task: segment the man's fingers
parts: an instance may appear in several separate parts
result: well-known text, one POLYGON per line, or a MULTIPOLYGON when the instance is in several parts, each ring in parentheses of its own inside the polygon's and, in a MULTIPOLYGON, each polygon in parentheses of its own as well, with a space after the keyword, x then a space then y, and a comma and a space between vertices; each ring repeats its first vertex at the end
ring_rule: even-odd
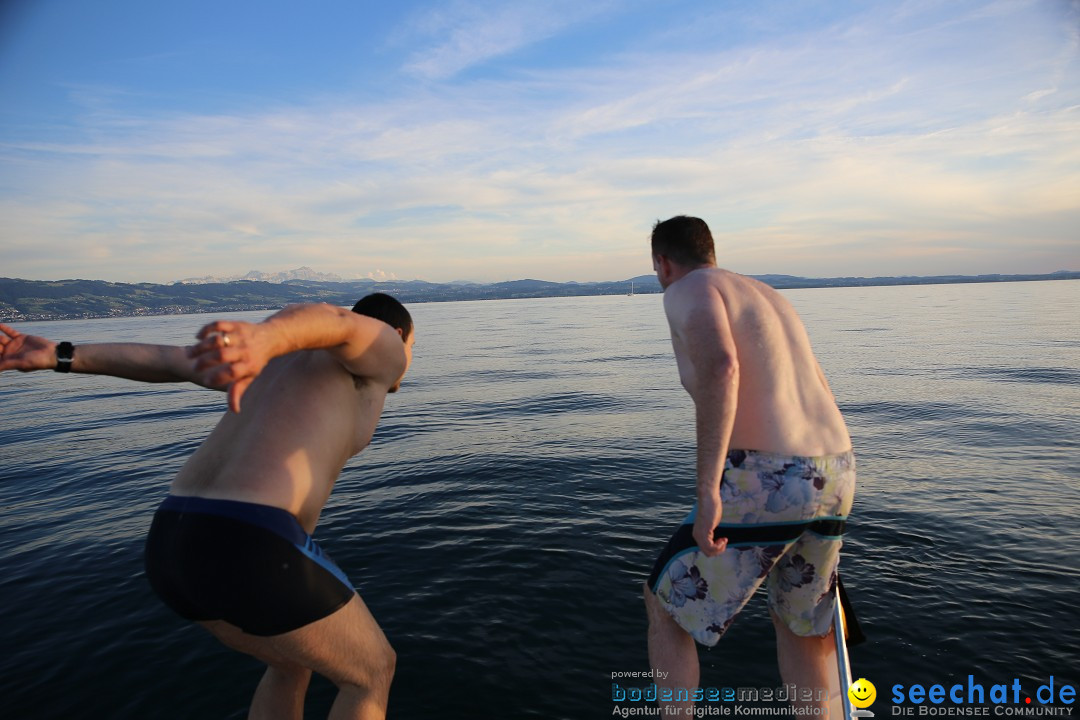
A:
POLYGON ((722 553, 726 550, 728 539, 714 537, 712 532, 696 538, 699 550, 708 557, 713 557, 722 553))
POLYGON ((223 321, 219 321, 205 326, 197 333, 198 342, 186 348, 186 354, 190 359, 215 350, 227 348, 238 348, 246 346, 246 323, 242 323, 223 321))
POLYGON ((240 348, 226 347, 217 347, 215 348, 208 348, 203 351, 189 354, 190 358, 196 359, 195 370, 199 372, 216 366, 225 365, 235 366, 246 365, 247 356, 240 348))
POLYGON ((246 380, 250 382, 253 378, 249 366, 245 363, 229 363, 225 364, 215 364, 205 369, 195 371, 200 373, 208 386, 216 388, 223 388, 234 383, 246 380))
POLYGON ((235 331, 237 326, 235 322, 223 320, 210 323, 201 328, 196 337, 202 341, 212 335, 219 335, 235 331))
POLYGON ((193 367, 201 385, 221 390, 227 390, 229 409, 239 414, 241 397, 258 373, 258 367, 253 363, 248 350, 231 336, 224 335, 224 329, 232 325, 226 322, 216 322, 205 326, 199 334, 201 338, 198 343, 187 348, 187 356, 195 361, 193 367))
POLYGON ((253 380, 253 378, 244 378, 231 384, 228 391, 228 402, 230 410, 235 413, 239 414, 241 410, 241 398, 244 393, 253 380))
POLYGON ((251 366, 239 356, 231 352, 225 353, 214 351, 215 352, 199 356, 193 366, 194 371, 204 385, 221 389, 234 382, 251 374, 251 366))
POLYGON ((218 350, 234 347, 236 344, 232 337, 224 333, 211 333, 194 345, 187 347, 187 355, 190 357, 195 357, 218 350))
POLYGON ((12 343, 21 344, 16 342, 20 336, 19 332, 9 326, 0 324, 0 349, 0 353, 12 343))

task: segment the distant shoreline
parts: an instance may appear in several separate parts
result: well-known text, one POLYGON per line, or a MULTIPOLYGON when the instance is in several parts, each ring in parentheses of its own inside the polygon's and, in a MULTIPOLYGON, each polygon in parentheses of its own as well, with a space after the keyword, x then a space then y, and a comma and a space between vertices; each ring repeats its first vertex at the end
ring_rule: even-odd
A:
MULTIPOLYGON (((365 280, 332 282, 296 280, 279 283, 257 281, 157 284, 130 284, 85 280, 35 281, 0 277, 0 322, 23 322, 274 310, 296 302, 326 302, 346 307, 371 291, 393 294, 405 303, 447 302, 482 300, 596 296, 658 293, 662 291, 654 275, 644 275, 620 281, 585 283, 559 283, 535 280, 521 280, 487 284, 365 280)), ((1080 271, 1063 271, 1050 274, 1024 275, 931 276, 808 278, 784 275, 758 275, 752 276, 778 289, 792 289, 1021 282, 1080 279, 1080 271)))

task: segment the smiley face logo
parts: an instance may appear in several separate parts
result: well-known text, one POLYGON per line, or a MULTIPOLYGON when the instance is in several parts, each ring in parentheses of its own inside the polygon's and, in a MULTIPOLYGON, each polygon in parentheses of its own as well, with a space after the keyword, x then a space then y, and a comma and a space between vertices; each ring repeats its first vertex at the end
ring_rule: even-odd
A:
POLYGON ((868 707, 873 704, 876 698, 876 688, 872 683, 864 678, 860 678, 849 687, 848 694, 850 700, 853 706, 860 709, 868 707))

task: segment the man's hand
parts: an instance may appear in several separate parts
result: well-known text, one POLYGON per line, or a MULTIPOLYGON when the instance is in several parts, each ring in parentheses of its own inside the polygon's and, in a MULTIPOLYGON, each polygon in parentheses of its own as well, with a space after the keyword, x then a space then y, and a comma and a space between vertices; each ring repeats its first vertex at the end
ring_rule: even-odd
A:
POLYGON ((56 368, 56 343, 39 336, 25 335, 6 325, 0 324, 0 371, 11 370, 18 370, 22 372, 51 369, 56 368))
POLYGON ((240 413, 240 400, 247 388, 276 354, 269 335, 273 332, 263 325, 234 321, 217 321, 204 326, 197 335, 199 342, 187 349, 187 356, 195 360, 195 372, 199 383, 211 388, 228 389, 228 399, 230 410, 240 413))
POLYGON ((722 515, 722 502, 718 496, 704 501, 699 500, 693 530, 693 537, 700 550, 708 557, 713 557, 725 551, 727 544, 727 538, 721 538, 714 540, 714 530, 721 521, 722 515))

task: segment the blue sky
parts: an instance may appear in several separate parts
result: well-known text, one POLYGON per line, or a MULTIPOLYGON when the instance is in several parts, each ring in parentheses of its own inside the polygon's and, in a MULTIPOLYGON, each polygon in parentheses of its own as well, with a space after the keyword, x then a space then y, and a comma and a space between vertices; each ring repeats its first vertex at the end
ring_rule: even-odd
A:
POLYGON ((818 276, 1080 271, 1080 0, 916 0, 888 2, 727 2, 704 0, 384 3, 337 0, 161 3, 142 0, 5 0, 0 15, 0 277, 168 282, 186 277, 286 270, 304 265, 348 278, 613 280, 651 272, 647 238, 653 221, 684 213, 702 216, 714 230, 720 265, 741 272, 818 276))

